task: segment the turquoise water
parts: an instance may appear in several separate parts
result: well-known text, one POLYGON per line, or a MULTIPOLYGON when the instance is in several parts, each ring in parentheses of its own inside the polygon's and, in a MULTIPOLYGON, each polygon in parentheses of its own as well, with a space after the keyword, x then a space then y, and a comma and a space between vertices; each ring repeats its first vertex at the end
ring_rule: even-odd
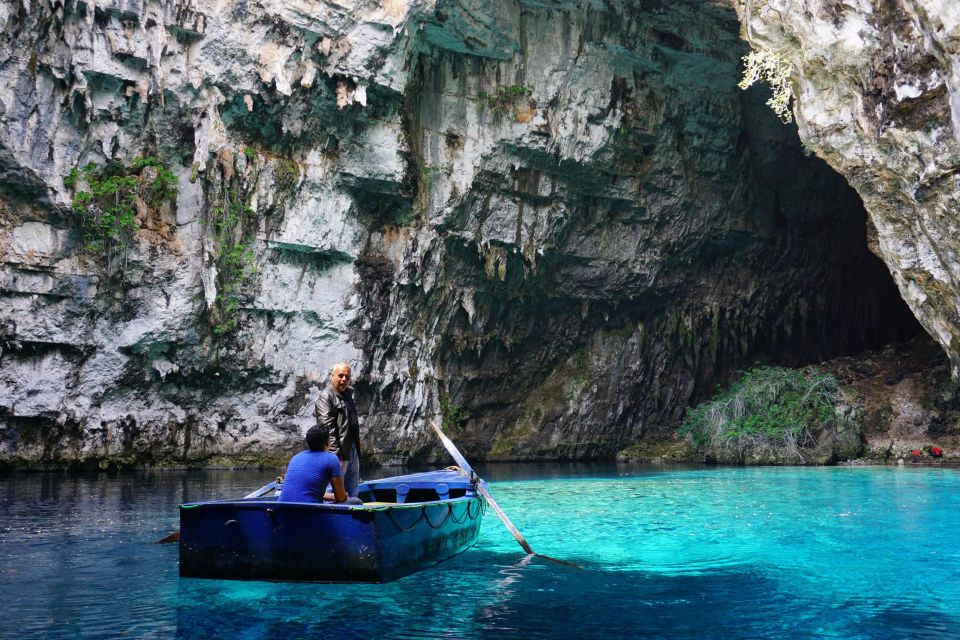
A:
POLYGON ((0 477, 0 592, 8 612, 0 633, 3 638, 619 638, 960 638, 960 471, 934 468, 854 468, 660 469, 631 466, 492 466, 481 471, 492 483, 492 492, 537 552, 582 564, 582 571, 526 557, 489 510, 477 546, 448 563, 385 585, 323 585, 179 579, 176 546, 152 544, 176 526, 176 505, 181 501, 232 497, 271 479, 270 474, 249 472, 165 472, 107 476, 28 474, 0 477))

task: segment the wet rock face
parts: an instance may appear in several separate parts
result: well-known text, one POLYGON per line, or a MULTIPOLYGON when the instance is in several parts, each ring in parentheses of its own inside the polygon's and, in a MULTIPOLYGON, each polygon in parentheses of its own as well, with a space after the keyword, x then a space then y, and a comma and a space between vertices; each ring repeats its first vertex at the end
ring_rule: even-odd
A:
POLYGON ((201 460, 213 455, 237 457, 283 456, 301 445, 301 431, 310 420, 311 376, 338 361, 359 356, 345 334, 357 310, 354 262, 369 232, 355 202, 363 193, 403 191, 406 169, 400 116, 403 80, 389 64, 406 46, 399 30, 408 12, 403 4, 358 3, 355 7, 313 2, 117 2, 0 2, 0 85, 0 207, 4 335, 0 398, 3 458, 38 463, 49 460, 201 460), (69 188, 63 178, 90 163, 128 165, 136 158, 156 157, 177 176, 178 194, 156 207, 137 206, 137 231, 119 269, 108 265, 102 251, 89 249, 89 231, 69 204, 80 186, 69 188))
POLYGON ((690 400, 706 393, 732 369, 758 359, 797 363, 882 343, 914 329, 882 265, 867 252, 863 209, 855 193, 819 160, 805 156, 794 133, 768 113, 761 96, 736 90, 743 45, 734 11, 705 2, 529 5, 521 2, 225 2, 114 2, 102 3, 0 2, 0 257, 3 269, 0 302, 0 459, 17 464, 281 459, 300 446, 319 384, 338 359, 354 362, 368 451, 381 461, 423 460, 438 454, 426 421, 440 413, 468 454, 491 457, 568 458, 607 456, 649 434, 671 429, 690 400), (120 262, 90 248, 64 177, 89 163, 129 165, 138 157, 156 157, 178 177, 177 197, 150 206, 137 199, 136 232, 120 262))
MULTIPOLYGON (((707 394, 729 369, 759 358, 798 362, 876 342, 913 326, 879 264, 865 252, 863 213, 855 194, 819 161, 805 157, 792 131, 776 122, 758 96, 735 90, 742 48, 732 14, 705 3, 632 5, 627 12, 521 11, 518 20, 479 40, 503 50, 466 58, 455 44, 421 58, 413 137, 427 224, 439 232, 427 245, 422 235, 381 305, 390 310, 384 331, 370 335, 364 350, 381 379, 366 423, 385 446, 415 452, 420 403, 433 381, 449 422, 464 419, 457 441, 492 457, 603 457, 646 435, 673 428, 690 398, 707 394)), ((513 15, 509 10, 490 8, 490 18, 513 15)), ((456 33, 453 16, 443 26, 456 33)))
POLYGON ((794 110, 803 142, 840 172, 861 195, 875 232, 871 247, 886 262, 905 300, 929 334, 939 342, 950 357, 954 377, 960 374, 960 309, 956 215, 960 201, 960 5, 951 1, 928 0, 912 3, 882 2, 841 3, 779 0, 746 3, 741 9, 752 44, 781 53, 793 66, 794 110))

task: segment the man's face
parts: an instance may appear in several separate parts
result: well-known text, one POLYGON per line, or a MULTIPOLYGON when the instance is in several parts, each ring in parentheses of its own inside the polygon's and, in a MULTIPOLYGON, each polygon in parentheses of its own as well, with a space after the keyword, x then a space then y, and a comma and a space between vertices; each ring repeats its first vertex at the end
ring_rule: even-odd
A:
POLYGON ((349 367, 337 367, 333 369, 331 376, 332 383, 337 392, 341 393, 345 391, 349 386, 351 378, 351 371, 349 367))

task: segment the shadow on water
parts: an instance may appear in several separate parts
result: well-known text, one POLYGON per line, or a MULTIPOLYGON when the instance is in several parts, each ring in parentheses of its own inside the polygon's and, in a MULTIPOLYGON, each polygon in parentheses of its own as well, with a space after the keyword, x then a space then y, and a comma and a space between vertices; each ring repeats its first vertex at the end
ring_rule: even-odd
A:
POLYGON ((827 637, 877 639, 914 637, 947 638, 960 626, 960 619, 946 619, 916 602, 906 611, 868 600, 838 607, 837 603, 791 592, 781 583, 752 570, 728 570, 676 576, 594 567, 578 570, 561 567, 529 557, 473 550, 429 570, 383 585, 337 585, 181 580, 177 597, 177 638, 331 637, 336 638, 531 638, 570 639, 625 637, 660 638, 735 638, 827 637))

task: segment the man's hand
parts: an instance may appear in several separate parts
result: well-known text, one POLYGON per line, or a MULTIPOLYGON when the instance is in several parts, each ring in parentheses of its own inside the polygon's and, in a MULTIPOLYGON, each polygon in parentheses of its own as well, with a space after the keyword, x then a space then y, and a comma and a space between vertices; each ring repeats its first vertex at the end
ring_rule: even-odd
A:
POLYGON ((344 487, 343 478, 341 477, 335 477, 330 480, 331 485, 334 490, 334 501, 337 503, 341 503, 347 501, 347 495, 344 487))

